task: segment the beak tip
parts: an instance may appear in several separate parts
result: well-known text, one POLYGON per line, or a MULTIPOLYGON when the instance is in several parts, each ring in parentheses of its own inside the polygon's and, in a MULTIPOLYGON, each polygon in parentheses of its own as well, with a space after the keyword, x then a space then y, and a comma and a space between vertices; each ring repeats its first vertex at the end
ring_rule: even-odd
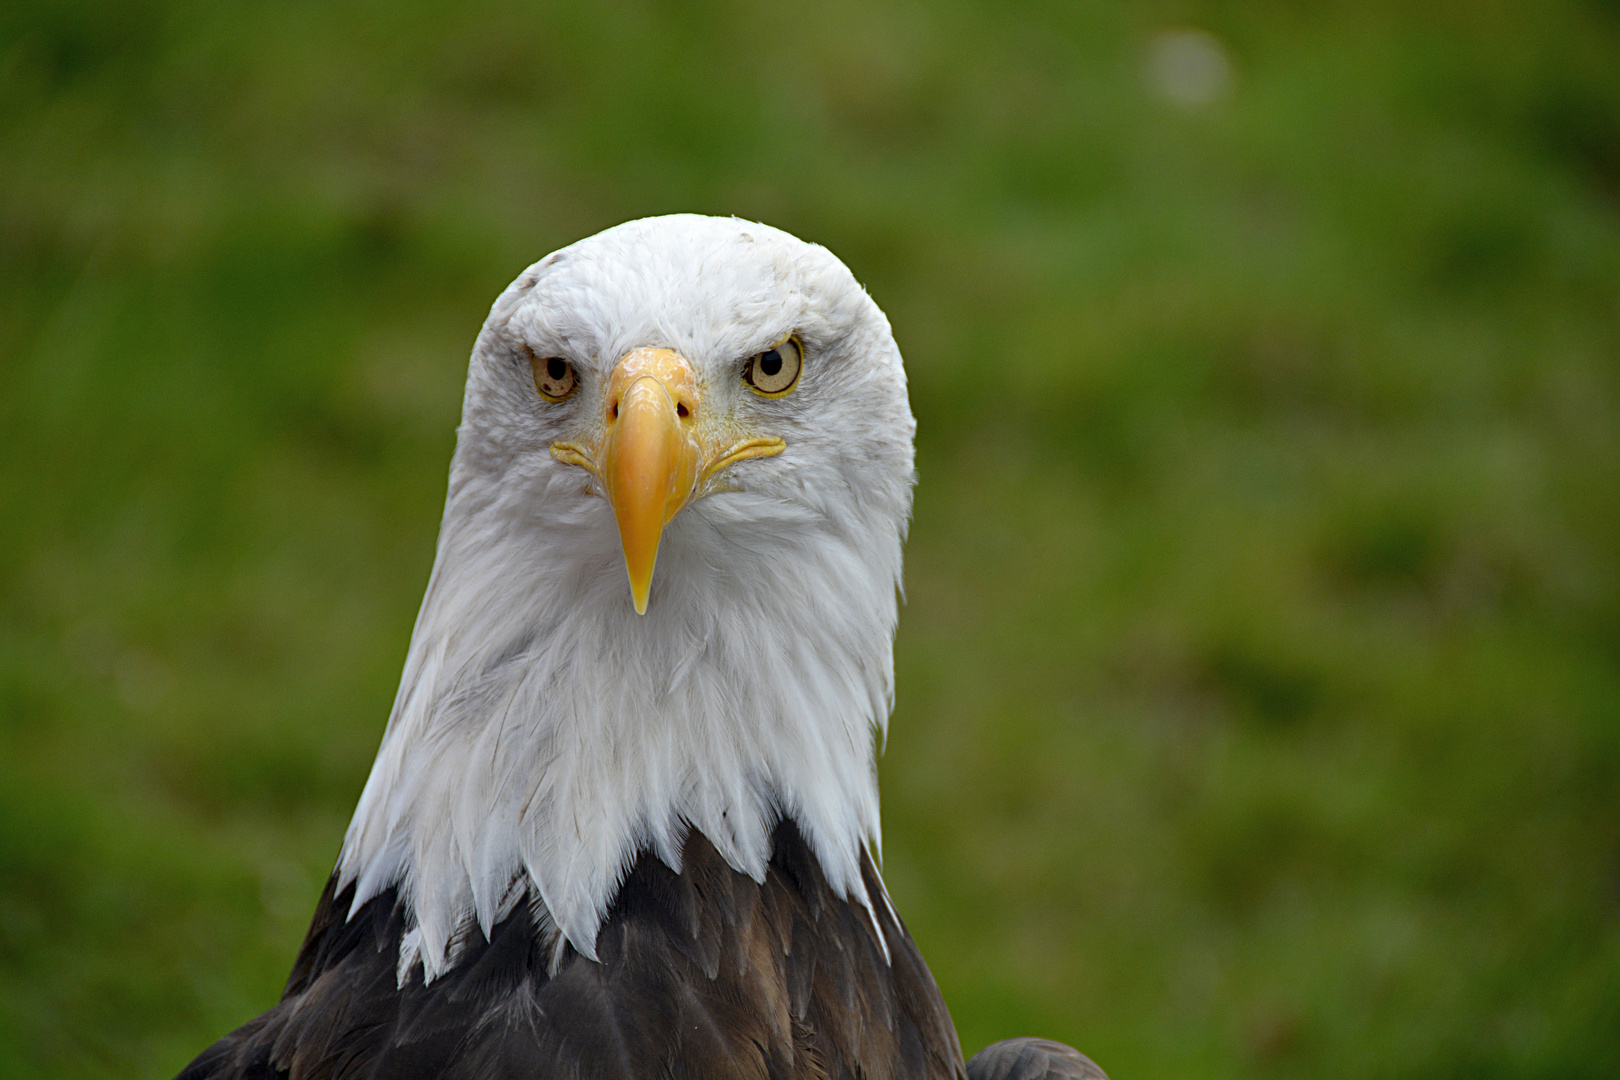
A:
POLYGON ((637 615, 645 615, 649 604, 652 573, 639 576, 632 573, 629 581, 632 604, 637 615))

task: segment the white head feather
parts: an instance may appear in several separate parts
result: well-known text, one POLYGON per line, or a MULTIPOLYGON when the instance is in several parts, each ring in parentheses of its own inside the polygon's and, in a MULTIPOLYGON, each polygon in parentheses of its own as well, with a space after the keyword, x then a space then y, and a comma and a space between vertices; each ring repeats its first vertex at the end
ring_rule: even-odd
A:
POLYGON ((400 959, 401 979, 419 956, 429 980, 454 962, 457 939, 476 923, 485 931, 527 896, 579 953, 594 958, 597 931, 626 870, 644 848, 678 871, 685 830, 697 828, 735 869, 763 881, 778 815, 797 821, 834 890, 870 906, 859 872, 861 848, 881 842, 873 737, 885 728, 893 690, 891 645, 913 476, 913 431, 901 359, 885 317, 833 254, 768 226, 684 214, 626 223, 557 252, 526 270, 497 300, 473 350, 435 566, 417 621, 394 710, 339 858, 339 884, 357 883, 354 907, 397 884, 416 924, 400 959), (647 615, 634 613, 612 507, 587 472, 554 459, 549 448, 593 416, 615 362, 643 345, 673 348, 692 364, 706 404, 786 441, 782 454, 731 466, 731 489, 695 500, 665 528, 647 615), (767 400, 742 385, 741 364, 795 331, 805 343, 805 369, 792 396, 767 400), (536 394, 527 353, 570 359, 580 384, 570 400, 551 405, 536 394))

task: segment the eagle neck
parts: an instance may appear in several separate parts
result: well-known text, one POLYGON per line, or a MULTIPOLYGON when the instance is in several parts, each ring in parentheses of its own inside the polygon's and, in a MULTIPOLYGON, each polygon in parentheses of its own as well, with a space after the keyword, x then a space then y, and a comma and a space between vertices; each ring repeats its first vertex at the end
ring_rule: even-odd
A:
POLYGON ((470 475, 458 457, 435 563, 386 732, 338 861, 337 885, 355 887, 352 911, 391 888, 398 890, 410 928, 400 955, 400 979, 419 961, 429 981, 456 962, 459 944, 527 902, 548 932, 592 960, 601 923, 630 867, 647 851, 678 873, 690 830, 701 834, 731 868, 763 882, 778 821, 792 820, 836 895, 873 907, 861 874, 862 853, 881 849, 875 751, 892 699, 892 650, 899 570, 900 528, 881 519, 827 528, 813 515, 739 493, 712 496, 672 521, 664 536, 648 615, 634 614, 606 504, 470 475), (715 550, 742 553, 730 561, 714 559, 715 550))

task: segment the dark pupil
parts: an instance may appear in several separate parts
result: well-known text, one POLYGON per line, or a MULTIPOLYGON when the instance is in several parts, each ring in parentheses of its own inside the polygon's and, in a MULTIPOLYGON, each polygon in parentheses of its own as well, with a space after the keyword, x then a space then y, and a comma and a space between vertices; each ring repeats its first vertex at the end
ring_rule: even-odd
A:
POLYGON ((549 376, 553 381, 561 382, 564 378, 567 372, 567 366, 565 362, 559 358, 554 357, 547 360, 546 370, 549 376))
POLYGON ((760 369, 767 377, 773 377, 779 374, 783 365, 782 358, 778 350, 774 349, 762 354, 759 364, 760 369))

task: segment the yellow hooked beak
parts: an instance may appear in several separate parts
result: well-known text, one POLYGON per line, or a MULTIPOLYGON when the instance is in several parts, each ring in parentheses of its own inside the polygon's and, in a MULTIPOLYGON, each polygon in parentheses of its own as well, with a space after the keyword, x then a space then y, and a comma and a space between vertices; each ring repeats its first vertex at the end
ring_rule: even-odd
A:
POLYGON ((645 614, 663 528, 688 501, 698 478, 700 451, 683 422, 694 420, 696 397, 690 367, 680 356, 667 350, 637 350, 619 364, 610 380, 606 435, 600 460, 600 477, 616 516, 636 613, 645 614))
POLYGON ((579 443, 561 442, 552 445, 552 455, 560 461, 584 467, 596 474, 615 513, 635 612, 646 613, 663 528, 694 498, 712 488, 711 478, 734 461, 780 453, 785 443, 773 437, 720 442, 707 436, 722 428, 702 412, 696 379, 688 361, 669 349, 642 348, 627 354, 614 369, 607 384, 600 443, 594 455, 579 443))

